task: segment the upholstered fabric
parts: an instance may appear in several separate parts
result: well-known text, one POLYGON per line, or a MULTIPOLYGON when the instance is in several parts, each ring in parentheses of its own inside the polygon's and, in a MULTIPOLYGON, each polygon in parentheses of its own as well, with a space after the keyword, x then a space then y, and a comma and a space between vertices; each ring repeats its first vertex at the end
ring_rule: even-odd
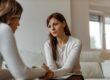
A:
POLYGON ((81 62, 81 67, 82 73, 85 79, 86 78, 103 78, 103 74, 100 66, 99 63, 95 62, 81 62))
POLYGON ((80 57, 80 61, 83 62, 101 62, 102 60, 101 56, 101 52, 99 51, 82 51, 80 57))
POLYGON ((110 78, 110 60, 104 60, 106 61, 102 62, 101 66, 102 64, 102 67, 103 73, 105 78, 110 78))
MULTIPOLYGON (((97 51, 88 51, 86 52, 87 51, 81 53, 81 55, 80 60, 81 58, 80 62, 81 60, 80 65, 81 63, 81 69, 82 73, 85 78, 85 80, 110 80, 110 77, 109 79, 103 78, 108 75, 104 74, 106 75, 103 74, 102 65, 100 65, 101 63, 101 58, 100 57, 101 53, 97 51)), ((32 65, 36 66, 40 66, 44 63, 46 63, 45 57, 43 53, 39 52, 34 52, 26 50, 20 50, 20 55, 27 66, 28 65, 30 67, 34 66, 32 65)))

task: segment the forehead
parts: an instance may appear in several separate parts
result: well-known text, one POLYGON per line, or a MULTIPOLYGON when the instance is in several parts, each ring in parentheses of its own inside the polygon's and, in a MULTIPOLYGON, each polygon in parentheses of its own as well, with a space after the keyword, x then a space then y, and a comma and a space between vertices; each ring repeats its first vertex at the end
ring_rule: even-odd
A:
POLYGON ((56 22, 60 22, 55 18, 51 18, 49 22, 49 24, 56 22))

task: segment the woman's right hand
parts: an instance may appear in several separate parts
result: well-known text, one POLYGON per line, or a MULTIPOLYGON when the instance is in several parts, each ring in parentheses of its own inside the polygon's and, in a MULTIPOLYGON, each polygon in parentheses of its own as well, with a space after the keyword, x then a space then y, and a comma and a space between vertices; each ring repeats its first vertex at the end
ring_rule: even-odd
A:
POLYGON ((49 68, 46 64, 43 64, 42 67, 43 68, 47 71, 46 75, 43 77, 41 78, 45 80, 53 78, 54 74, 55 73, 51 70, 49 68))

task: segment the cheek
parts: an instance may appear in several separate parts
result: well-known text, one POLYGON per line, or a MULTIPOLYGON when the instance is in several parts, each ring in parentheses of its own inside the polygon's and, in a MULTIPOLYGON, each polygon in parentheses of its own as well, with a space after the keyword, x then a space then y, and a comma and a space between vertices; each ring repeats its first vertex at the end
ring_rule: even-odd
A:
POLYGON ((48 29, 48 32, 51 33, 53 31, 50 29, 48 29))
POLYGON ((19 21, 15 20, 14 19, 11 23, 12 26, 17 27, 19 23, 19 21))
POLYGON ((64 27, 60 26, 55 29, 60 33, 63 33, 64 31, 64 27))
POLYGON ((11 22, 10 25, 13 29, 15 27, 15 23, 13 22, 11 22))
POLYGON ((12 20, 11 22, 10 20, 10 25, 13 31, 15 31, 18 25, 18 21, 14 20, 12 20))

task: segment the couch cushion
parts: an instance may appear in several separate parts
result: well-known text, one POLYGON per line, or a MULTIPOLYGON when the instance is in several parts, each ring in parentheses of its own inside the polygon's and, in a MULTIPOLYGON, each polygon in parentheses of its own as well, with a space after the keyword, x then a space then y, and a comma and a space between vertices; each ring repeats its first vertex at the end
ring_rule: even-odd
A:
POLYGON ((80 57, 80 61, 83 62, 101 62, 102 60, 101 56, 101 52, 99 51, 82 51, 80 57))
POLYGON ((81 64, 81 70, 84 77, 85 78, 103 78, 103 74, 100 66, 99 63, 95 62, 83 62, 79 63, 81 64))
POLYGON ((110 60, 105 60, 105 61, 101 63, 104 76, 104 78, 110 78, 110 60))

